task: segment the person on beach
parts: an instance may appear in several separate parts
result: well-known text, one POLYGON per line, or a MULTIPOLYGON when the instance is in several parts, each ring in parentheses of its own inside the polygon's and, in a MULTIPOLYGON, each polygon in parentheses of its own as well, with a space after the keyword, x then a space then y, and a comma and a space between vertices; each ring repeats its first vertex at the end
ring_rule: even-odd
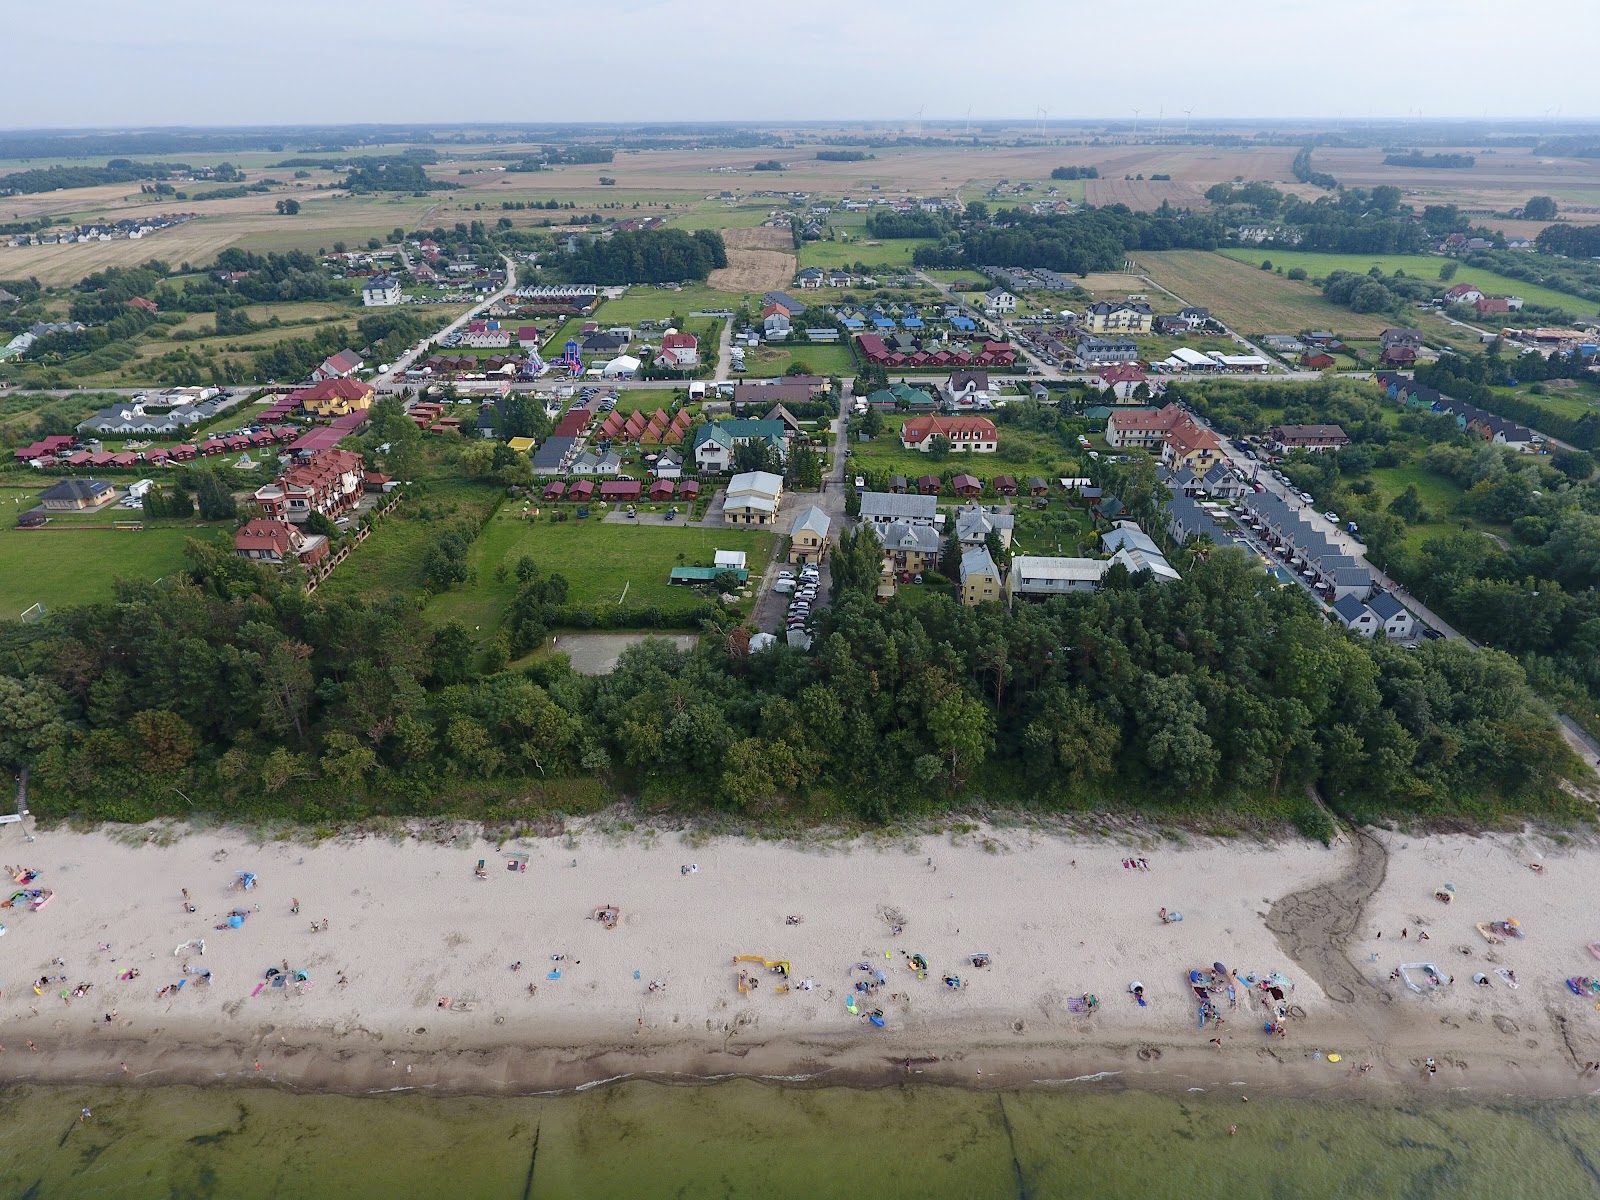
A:
POLYGON ((522 968, 523 964, 520 959, 512 964, 511 968, 512 972, 519 972, 522 968))
POLYGON ((291 910, 291 915, 299 915, 300 905, 297 897, 292 897, 291 910))

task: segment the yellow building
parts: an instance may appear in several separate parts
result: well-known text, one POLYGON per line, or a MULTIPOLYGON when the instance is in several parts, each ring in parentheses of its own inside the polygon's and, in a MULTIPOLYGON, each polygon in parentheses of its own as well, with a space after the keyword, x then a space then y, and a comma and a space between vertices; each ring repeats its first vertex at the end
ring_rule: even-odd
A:
POLYGON ((797 519, 791 535, 791 544, 788 561, 797 564, 819 563, 826 556, 832 519, 816 505, 810 505, 797 519))
POLYGON ((960 575, 960 599, 964 606, 975 606, 982 603, 1004 601, 1005 595, 1000 572, 986 547, 977 547, 966 551, 962 556, 960 575))
POLYGON ((730 482, 725 495, 724 515, 729 525, 774 525, 782 494, 782 478, 778 474, 757 471, 735 475, 730 482))

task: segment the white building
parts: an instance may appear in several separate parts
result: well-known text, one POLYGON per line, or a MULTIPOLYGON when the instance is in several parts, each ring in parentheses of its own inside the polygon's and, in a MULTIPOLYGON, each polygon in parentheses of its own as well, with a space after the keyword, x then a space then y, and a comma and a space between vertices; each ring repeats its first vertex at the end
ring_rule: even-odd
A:
POLYGON ((404 302, 399 281, 392 275, 382 275, 370 278, 362 286, 362 301, 364 306, 370 307, 399 305, 404 302))

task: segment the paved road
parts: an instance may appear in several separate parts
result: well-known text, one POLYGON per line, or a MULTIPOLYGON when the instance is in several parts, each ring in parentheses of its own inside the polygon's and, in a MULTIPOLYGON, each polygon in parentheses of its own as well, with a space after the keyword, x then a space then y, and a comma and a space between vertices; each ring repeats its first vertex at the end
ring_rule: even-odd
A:
POLYGON ((728 380, 732 373, 732 357, 733 319, 723 320, 720 334, 715 374, 715 380, 728 380))
POLYGON ((1364 545, 1340 526, 1327 520, 1311 505, 1306 505, 1290 493, 1288 488, 1270 475, 1270 467, 1247 458, 1242 450, 1203 419, 1196 416, 1196 420, 1216 433, 1231 464, 1244 472, 1247 477, 1253 477, 1292 508, 1304 511, 1314 529, 1319 531, 1370 573, 1379 586, 1395 593, 1420 621, 1452 639, 1464 636, 1366 558, 1364 545), (1253 475, 1258 465, 1267 468, 1253 475))
POLYGON ((371 382, 378 392, 392 391, 396 389, 395 381, 412 363, 438 345, 443 339, 463 326, 514 290, 516 286, 516 265, 509 256, 503 256, 507 279, 504 287, 452 321, 415 348, 409 349, 393 363, 389 371, 374 377, 371 382))

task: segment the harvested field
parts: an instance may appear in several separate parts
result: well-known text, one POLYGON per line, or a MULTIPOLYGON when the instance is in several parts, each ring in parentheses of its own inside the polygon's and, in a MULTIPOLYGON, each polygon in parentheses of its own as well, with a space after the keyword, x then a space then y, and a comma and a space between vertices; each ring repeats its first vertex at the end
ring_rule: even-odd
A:
POLYGON ((793 253, 793 236, 789 230, 769 227, 744 227, 740 228, 725 228, 720 231, 728 249, 769 250, 793 253))
POLYGON ((787 288, 792 282, 796 269, 792 235, 786 230, 767 228, 736 228, 721 230, 728 249, 728 267, 710 272, 707 282, 712 289, 733 292, 762 292, 787 288))
POLYGON ((1135 261, 1151 278, 1183 298, 1186 303, 1208 307, 1224 323, 1243 334, 1292 333, 1311 328, 1330 328, 1349 338, 1375 336, 1394 322, 1382 316, 1357 314, 1326 301, 1310 283, 1292 281, 1215 253, 1203 251, 1139 252, 1135 261))
MULTIPOLYGON (((1150 292, 1149 286, 1143 278, 1135 274, 1113 273, 1092 273, 1078 281, 1081 287, 1091 293, 1096 300, 1123 299, 1130 295, 1150 292)), ((1077 292, 1060 298, 1071 308, 1078 297, 1077 292)), ((1160 303, 1153 298, 1154 307, 1161 308, 1160 303)))
POLYGON ((1207 209, 1211 206, 1203 195, 1205 187, 1196 182, 1177 180, 1135 180, 1102 178, 1085 181, 1085 198, 1087 203, 1098 206, 1122 204, 1135 211, 1153 211, 1166 202, 1176 208, 1207 209))
MULTIPOLYGON (((1584 203, 1583 194, 1600 188, 1600 161, 1535 155, 1527 147, 1498 147, 1490 153, 1473 146, 1456 147, 1428 147, 1426 153, 1466 153, 1476 157, 1473 168, 1428 168, 1387 166, 1383 150, 1374 148, 1318 148, 1313 159, 1316 169, 1330 173, 1343 184, 1367 187, 1383 184, 1401 187, 1407 194, 1407 202, 1417 205, 1428 203, 1453 203, 1465 208, 1485 208, 1503 211, 1523 203, 1530 195, 1547 194, 1572 203, 1584 203)), ((1486 217, 1485 223, 1499 229, 1501 223, 1486 217)))

